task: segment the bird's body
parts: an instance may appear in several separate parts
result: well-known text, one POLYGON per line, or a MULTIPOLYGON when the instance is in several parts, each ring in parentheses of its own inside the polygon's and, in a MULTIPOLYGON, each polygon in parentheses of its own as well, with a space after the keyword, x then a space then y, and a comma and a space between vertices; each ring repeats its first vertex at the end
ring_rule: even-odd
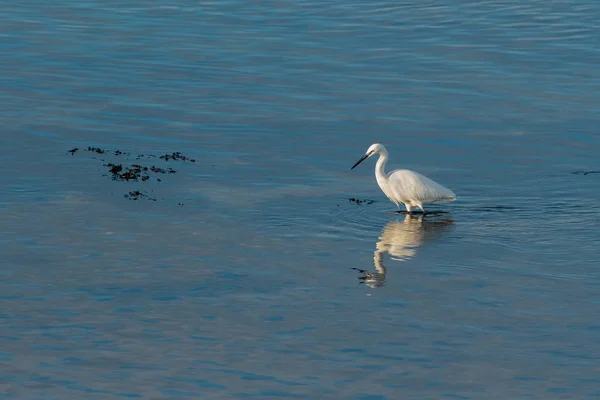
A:
POLYGON ((375 154, 380 155, 375 168, 376 179, 379 186, 386 196, 399 207, 401 202, 406 208, 407 212, 411 212, 413 207, 419 207, 424 214, 425 213, 423 205, 440 202, 456 200, 456 196, 451 190, 424 176, 416 172, 410 170, 402 169, 395 170, 389 173, 385 173, 385 166, 388 160, 388 153, 384 146, 376 143, 370 146, 366 153, 351 169, 355 167, 367 158, 375 154))

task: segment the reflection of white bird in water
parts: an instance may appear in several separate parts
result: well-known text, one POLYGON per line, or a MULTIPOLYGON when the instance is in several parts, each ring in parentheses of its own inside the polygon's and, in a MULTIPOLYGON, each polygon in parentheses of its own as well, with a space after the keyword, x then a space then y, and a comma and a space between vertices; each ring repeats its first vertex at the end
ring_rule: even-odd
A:
POLYGON ((380 156, 376 164, 375 171, 376 179, 379 186, 386 196, 399 207, 402 202, 409 214, 413 207, 419 207, 424 214, 423 205, 432 203, 456 200, 456 195, 449 189, 420 174, 413 171, 402 169, 395 170, 386 174, 384 170, 386 164, 388 160, 388 153, 386 149, 383 145, 377 143, 370 146, 364 156, 353 165, 352 170, 363 161, 371 156, 378 153, 380 156))
POLYGON ((373 287, 380 287, 384 285, 387 271, 383 263, 383 258, 385 253, 389 254, 393 260, 400 261, 406 261, 415 256, 418 247, 424 244, 425 241, 440 233, 447 227, 454 224, 454 221, 449 219, 434 221, 426 221, 421 217, 414 217, 411 215, 407 215, 403 222, 394 221, 389 222, 385 227, 376 245, 376 250, 374 256, 375 273, 371 273, 364 270, 359 270, 363 275, 358 279, 373 287))

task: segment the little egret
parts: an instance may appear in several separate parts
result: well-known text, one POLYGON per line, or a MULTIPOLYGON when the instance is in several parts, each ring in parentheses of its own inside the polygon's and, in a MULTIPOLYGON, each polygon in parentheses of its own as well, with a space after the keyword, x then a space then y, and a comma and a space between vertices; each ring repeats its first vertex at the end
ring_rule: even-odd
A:
POLYGON ((456 200, 456 195, 450 190, 428 178, 416 172, 408 170, 402 169, 395 170, 389 173, 383 171, 388 160, 388 152, 382 144, 376 143, 370 146, 364 156, 353 165, 351 169, 353 169, 366 159, 375 154, 380 155, 375 168, 375 174, 378 185, 387 197, 399 207, 402 202, 406 208, 406 211, 410 214, 413 207, 418 207, 425 214, 423 205, 432 203, 450 201, 456 200))

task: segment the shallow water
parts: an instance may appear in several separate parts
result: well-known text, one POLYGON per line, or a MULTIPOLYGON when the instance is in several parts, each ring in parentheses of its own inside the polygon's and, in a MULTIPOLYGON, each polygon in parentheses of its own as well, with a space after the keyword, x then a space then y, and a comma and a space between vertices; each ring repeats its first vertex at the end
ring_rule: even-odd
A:
POLYGON ((600 7, 595 2, 499 1, 463 3, 439 1, 418 5, 405 2, 214 2, 77 2, 66 0, 49 3, 16 3, 0 8, 2 63, 0 175, 1 310, 0 315, 0 399, 120 398, 501 399, 525 398, 600 398, 599 252, 600 178, 598 123, 600 49, 597 40, 600 7), (375 184, 372 159, 349 171, 373 141, 384 143, 390 152, 390 168, 412 168, 453 189, 458 202, 431 206, 438 213, 424 217, 400 215, 375 184), (143 182, 112 182, 103 163, 109 162, 174 167, 178 172, 143 182), (146 158, 176 151, 196 159, 195 163, 146 158), (89 146, 131 152, 130 156, 84 152, 89 146), (144 190, 157 201, 125 199, 130 190, 144 190), (349 198, 377 200, 371 204, 355 204, 349 198))

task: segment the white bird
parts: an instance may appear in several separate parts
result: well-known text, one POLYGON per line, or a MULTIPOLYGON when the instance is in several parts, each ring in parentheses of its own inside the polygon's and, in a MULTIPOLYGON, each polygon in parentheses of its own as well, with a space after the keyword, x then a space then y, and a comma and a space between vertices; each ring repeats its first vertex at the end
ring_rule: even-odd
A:
POLYGON ((424 214, 426 213, 422 205, 439 202, 452 201, 456 200, 456 196, 451 190, 416 172, 410 170, 402 169, 395 170, 387 174, 384 169, 388 159, 388 152, 382 144, 376 143, 370 146, 364 156, 354 164, 351 169, 353 169, 366 159, 375 154, 380 155, 375 168, 375 174, 378 185, 387 197, 399 207, 402 202, 410 214, 413 207, 419 207, 424 214))

